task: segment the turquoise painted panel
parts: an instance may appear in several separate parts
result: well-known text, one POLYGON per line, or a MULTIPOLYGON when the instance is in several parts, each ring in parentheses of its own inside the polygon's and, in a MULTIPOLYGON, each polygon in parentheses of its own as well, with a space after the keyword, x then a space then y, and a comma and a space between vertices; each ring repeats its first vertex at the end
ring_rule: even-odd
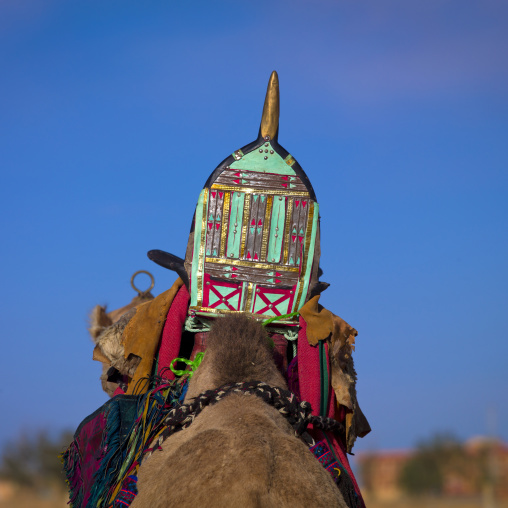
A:
POLYGON ((284 229, 286 209, 286 204, 284 196, 275 196, 273 201, 270 230, 267 255, 267 262, 280 263, 282 251, 282 247, 284 236, 284 229))
POLYGON ((303 282, 303 289, 298 308, 299 309, 304 305, 308 290, 311 274, 312 267, 314 260, 314 255, 319 214, 319 207, 318 203, 313 202, 314 212, 312 226, 311 239, 309 247, 309 251, 307 257, 307 264, 305 274, 305 279, 303 282))
POLYGON ((280 298, 285 295, 278 294, 274 294, 266 293, 263 295, 272 303, 280 299, 280 298))
POLYGON ((209 294, 209 306, 211 306, 217 302, 218 300, 219 302, 219 297, 212 291, 210 291, 209 294))
POLYGON ((265 147, 266 143, 259 148, 245 155, 240 159, 234 162, 230 166, 232 169, 247 170, 270 173, 285 175, 296 175, 295 171, 290 167, 278 153, 274 151, 270 143, 265 147), (273 150, 273 154, 269 153, 273 150))
POLYGON ((288 308, 290 300, 288 297, 287 299, 286 299, 274 307, 277 309, 277 310, 281 315, 288 314, 288 308))
POLYGON ((239 308, 238 307, 240 299, 240 294, 238 293, 229 299, 228 302, 231 306, 233 306, 235 310, 239 308))
POLYGON ((236 288, 227 287, 221 286, 214 286, 214 289, 218 291, 223 297, 226 297, 236 289, 236 288))
POLYGON ((255 314, 259 312, 260 310, 265 309, 263 312, 263 315, 274 316, 277 314, 271 309, 267 308, 267 304, 258 296, 257 298, 256 296, 255 304, 253 312, 255 314))
POLYGON ((231 259, 238 259, 240 255, 240 246, 242 227, 243 214, 244 208, 245 194, 238 192, 232 192, 228 234, 227 249, 226 256, 231 259))
POLYGON ((256 296, 253 311, 253 313, 256 313, 263 308, 267 306, 265 302, 257 295, 256 296))
POLYGON ((190 305, 197 305, 198 269, 203 267, 199 267, 199 256, 201 247, 204 249, 205 245, 201 246, 201 238, 203 215, 203 201, 207 189, 203 189, 200 194, 196 209, 195 220, 194 243, 194 247, 192 264, 191 285, 191 300, 190 305))
POLYGON ((210 306, 214 305, 215 303, 220 302, 215 308, 218 309, 229 309, 228 304, 232 306, 237 310, 239 305, 241 295, 238 293, 230 298, 228 298, 229 295, 237 290, 237 288, 227 287, 217 285, 212 288, 216 291, 210 291, 209 302, 210 306), (217 291, 221 296, 216 295, 217 291))
MULTIPOLYGON (((264 309, 263 314, 270 315, 277 315, 275 308, 281 315, 289 313, 289 309, 288 308, 290 300, 289 295, 283 301, 273 307, 275 309, 264 309)), ((264 297, 271 303, 272 303, 284 297, 284 295, 280 294, 276 294, 264 293, 264 297)), ((268 306, 261 298, 257 297, 255 304, 254 313, 256 313, 268 306)))

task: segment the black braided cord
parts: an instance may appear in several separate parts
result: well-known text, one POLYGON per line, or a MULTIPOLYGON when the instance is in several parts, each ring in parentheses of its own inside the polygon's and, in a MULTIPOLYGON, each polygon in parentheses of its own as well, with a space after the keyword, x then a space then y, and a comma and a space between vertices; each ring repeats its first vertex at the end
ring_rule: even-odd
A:
POLYGON ((160 436, 157 444, 160 446, 165 439, 171 434, 190 425, 205 407, 215 404, 231 393, 244 394, 253 394, 259 397, 265 402, 275 407, 288 421, 292 426, 297 437, 304 437, 307 442, 310 436, 304 434, 309 424, 324 431, 330 431, 344 434, 345 429, 343 424, 333 419, 320 416, 313 415, 311 404, 306 401, 298 401, 297 397, 290 391, 280 388, 271 386, 265 383, 256 381, 225 384, 217 389, 205 391, 187 404, 183 404, 170 410, 164 421, 166 429, 160 436))
MULTIPOLYGON (((300 437, 310 447, 315 446, 315 441, 306 431, 309 424, 324 431, 330 431, 336 433, 345 434, 345 428, 342 423, 330 418, 313 415, 311 404, 306 401, 299 401, 293 392, 269 385, 263 382, 255 381, 226 384, 214 390, 209 390, 202 393, 187 404, 182 404, 171 409, 163 421, 165 428, 146 453, 146 457, 150 456, 171 434, 189 426, 205 407, 215 404, 230 394, 254 394, 278 410, 288 421, 293 427, 295 436, 300 437)), ((341 473, 339 477, 334 479, 349 508, 358 508, 360 505, 351 478, 341 466, 341 473)))

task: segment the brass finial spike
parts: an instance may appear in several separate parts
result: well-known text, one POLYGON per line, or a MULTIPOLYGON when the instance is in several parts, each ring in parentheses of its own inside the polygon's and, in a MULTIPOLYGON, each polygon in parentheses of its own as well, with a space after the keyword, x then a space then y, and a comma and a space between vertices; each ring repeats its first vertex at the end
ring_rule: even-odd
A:
POLYGON ((263 110, 260 130, 263 137, 269 136, 272 140, 277 133, 279 121, 279 84, 277 72, 273 71, 270 77, 267 89, 263 110))

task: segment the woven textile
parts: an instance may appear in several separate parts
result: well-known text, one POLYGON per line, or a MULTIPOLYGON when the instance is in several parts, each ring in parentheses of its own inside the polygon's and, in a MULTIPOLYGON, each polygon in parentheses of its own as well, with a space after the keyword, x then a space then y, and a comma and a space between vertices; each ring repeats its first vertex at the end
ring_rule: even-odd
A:
POLYGON ((102 470, 105 462, 109 456, 108 451, 116 449, 121 441, 127 438, 136 415, 136 408, 138 401, 138 397, 132 396, 119 396, 110 400, 89 416, 81 423, 75 433, 73 441, 63 456, 64 471, 69 485, 70 493, 70 503, 74 507, 94 506, 93 497, 99 487, 96 480, 98 472, 102 470))
POLYGON ((361 506, 359 498, 355 491, 352 479, 343 465, 337 461, 326 441, 320 441, 310 448, 310 451, 314 454, 317 459, 330 474, 341 492, 347 504, 350 508, 355 508, 361 506))
POLYGON ((118 506, 126 503, 125 492, 121 495, 122 490, 129 490, 127 478, 135 474, 144 456, 151 451, 150 445, 165 427, 163 421, 169 412, 183 400, 187 385, 186 381, 182 382, 174 382, 159 384, 144 395, 126 395, 114 397, 81 423, 76 432, 73 441, 63 456, 64 469, 70 489, 70 503, 73 508, 98 508, 109 506, 120 496, 123 500, 118 506))
POLYGON ((134 499, 137 494, 137 476, 133 475, 127 477, 123 484, 121 489, 113 502, 108 508, 124 508, 130 505, 134 499))
POLYGON ((305 401, 300 402, 292 392, 257 381, 239 383, 230 383, 213 390, 206 391, 195 398, 191 403, 177 406, 169 412, 164 420, 166 428, 160 435, 157 444, 161 445, 165 438, 176 431, 189 426, 205 407, 217 403, 231 393, 244 394, 253 394, 259 397, 265 402, 275 407, 288 421, 293 427, 296 436, 302 436, 306 430, 308 425, 312 425, 316 428, 344 434, 344 425, 333 419, 314 415, 310 404, 305 401))
POLYGON ((169 309, 163 330, 158 355, 158 375, 163 376, 170 380, 175 378, 174 374, 168 369, 172 360, 178 356, 181 342, 182 332, 187 314, 189 294, 184 284, 178 291, 169 309))

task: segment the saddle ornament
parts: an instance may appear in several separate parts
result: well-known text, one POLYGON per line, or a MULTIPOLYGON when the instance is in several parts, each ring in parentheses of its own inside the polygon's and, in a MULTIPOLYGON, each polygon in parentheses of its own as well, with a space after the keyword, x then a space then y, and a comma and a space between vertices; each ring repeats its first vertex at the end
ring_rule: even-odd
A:
POLYGON ((278 324, 297 325, 298 321, 295 312, 302 307, 317 288, 327 288, 327 283, 318 283, 320 250, 319 239, 319 206, 309 179, 294 157, 278 143, 279 117, 279 81, 275 70, 269 80, 259 132, 256 140, 235 151, 223 160, 211 174, 200 194, 191 227, 185 259, 157 250, 148 251, 148 257, 163 266, 175 270, 184 281, 190 294, 189 316, 213 316, 234 312, 246 312, 261 320, 286 316, 278 324))

